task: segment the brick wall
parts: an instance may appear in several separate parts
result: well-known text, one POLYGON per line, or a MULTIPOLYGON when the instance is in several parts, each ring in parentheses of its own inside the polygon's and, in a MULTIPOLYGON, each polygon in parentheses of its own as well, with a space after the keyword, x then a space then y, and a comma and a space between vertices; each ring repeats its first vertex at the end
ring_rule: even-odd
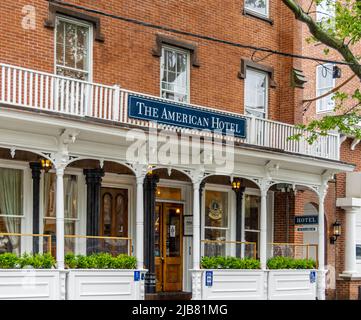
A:
MULTIPOLYGON (((329 297, 347 299, 351 298, 355 299, 356 295, 354 289, 358 282, 346 281, 339 278, 338 275, 344 270, 344 263, 345 233, 340 236, 335 245, 331 245, 328 240, 327 263, 335 268, 337 281, 337 292, 329 292, 329 297)), ((302 69, 308 81, 302 91, 302 99, 297 102, 295 109, 300 111, 300 115, 296 119, 302 119, 303 123, 309 123, 311 120, 320 118, 330 113, 316 113, 316 102, 312 102, 309 106, 305 113, 304 111, 305 105, 302 100, 316 97, 316 68, 319 64, 313 61, 302 60, 302 69)), ((336 219, 340 221, 344 231, 345 223, 345 217, 344 210, 336 207, 335 199, 345 197, 346 178, 346 174, 337 174, 334 185, 331 189, 331 183, 325 203, 326 216, 328 225, 329 238, 332 233, 332 225, 336 219)), ((306 39, 311 36, 306 25, 301 25, 302 43, 302 54, 304 55, 332 60, 342 61, 343 60, 337 52, 331 49, 329 54, 326 57, 323 53, 325 46, 319 43, 311 44, 307 43, 306 39)), ((348 138, 341 146, 341 160, 345 162, 356 164, 356 171, 361 170, 361 148, 358 144, 354 151, 350 149, 353 139, 348 138)), ((341 79, 336 79, 335 86, 338 86, 352 75, 352 71, 346 66, 340 66, 342 74, 341 79)), ((359 80, 355 78, 341 89, 348 93, 352 93, 360 84, 359 80)), ((357 52, 361 52, 361 44, 353 49, 357 52)), ((310 1, 304 0, 302 2, 305 8, 310 1)), ((348 101, 347 107, 352 105, 352 101, 348 101)), ((315 12, 314 8, 310 10, 315 12)))
MULTIPOLYGON (((104 44, 95 40, 93 48, 93 81, 105 84, 119 84, 124 88, 159 96, 160 86, 160 58, 152 56, 152 50, 155 45, 156 34, 160 33, 198 45, 200 67, 191 67, 190 103, 212 106, 235 112, 243 113, 244 95, 244 80, 238 78, 241 57, 250 59, 253 51, 191 37, 158 30, 91 13, 86 13, 100 18, 102 32, 106 38, 104 44)), ((289 52, 296 50, 299 45, 299 35, 296 39, 293 32, 298 26, 289 10, 279 1, 270 1, 270 16, 274 24, 243 14, 243 1, 190 0, 142 0, 112 0, 68 0, 65 2, 77 4, 106 12, 184 31, 239 43, 289 52)), ((2 16, 0 23, 0 61, 50 72, 54 72, 54 29, 44 28, 44 21, 48 16, 48 2, 43 0, 0 1, 0 9, 2 16), (22 28, 22 8, 26 5, 33 5, 36 9, 36 30, 26 30, 22 28)), ((290 74, 292 65, 298 62, 293 59, 272 55, 260 63, 274 68, 277 87, 269 89, 269 118, 293 123, 295 115, 294 105, 299 93, 290 87, 290 74)), ((256 59, 263 58, 266 54, 256 53, 256 59)))

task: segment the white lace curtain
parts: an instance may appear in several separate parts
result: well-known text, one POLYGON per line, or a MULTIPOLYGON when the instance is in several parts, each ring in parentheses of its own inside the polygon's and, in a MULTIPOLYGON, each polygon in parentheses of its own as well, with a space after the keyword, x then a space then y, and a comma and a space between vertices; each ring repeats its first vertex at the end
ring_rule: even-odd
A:
MULTIPOLYGON (((5 223, 6 231, 8 233, 20 233, 20 222, 20 218, 23 214, 22 209, 22 170, 10 169, 4 168, 0 168, 0 215, 2 216, 5 223)), ((17 253, 20 252, 19 243, 20 245, 20 236, 10 236, 11 245, 13 252, 17 253)))
MULTIPOLYGON (((77 196, 77 181, 76 176, 72 175, 64 175, 64 211, 65 219, 73 218, 77 218, 77 205, 78 201, 77 196)), ((50 218, 56 218, 56 175, 51 173, 45 173, 44 178, 44 201, 45 217, 50 218)), ((65 220, 65 234, 73 234, 72 223, 68 223, 65 220)))

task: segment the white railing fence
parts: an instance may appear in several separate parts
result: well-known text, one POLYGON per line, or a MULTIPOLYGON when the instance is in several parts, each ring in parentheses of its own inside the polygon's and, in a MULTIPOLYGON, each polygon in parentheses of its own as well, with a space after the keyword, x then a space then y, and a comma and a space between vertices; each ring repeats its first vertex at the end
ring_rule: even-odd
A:
MULTIPOLYGON (((165 99, 122 89, 118 86, 108 86, 32 70, 0 63, 0 103, 75 116, 82 117, 88 117, 146 127, 150 126, 178 131, 187 131, 195 133, 191 130, 170 126, 155 124, 147 121, 128 118, 128 99, 129 93, 161 101, 165 99)), ((292 125, 255 117, 243 116, 247 121, 247 139, 234 138, 235 141, 279 150, 335 160, 339 160, 339 149, 340 143, 338 134, 330 134, 321 137, 311 146, 303 137, 299 140, 288 140, 289 137, 302 132, 301 130, 292 125)), ((189 108, 207 110, 225 115, 240 117, 241 115, 235 113, 219 111, 212 108, 196 105, 187 105, 189 108)))

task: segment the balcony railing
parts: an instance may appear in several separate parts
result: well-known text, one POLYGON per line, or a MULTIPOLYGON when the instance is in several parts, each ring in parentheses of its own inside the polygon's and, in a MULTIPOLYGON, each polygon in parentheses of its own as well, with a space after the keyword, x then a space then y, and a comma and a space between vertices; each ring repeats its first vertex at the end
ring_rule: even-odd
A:
MULTIPOLYGON (((144 127, 149 126, 183 131, 187 129, 157 124, 146 121, 128 118, 128 94, 136 95, 162 101, 166 101, 158 97, 151 96, 122 89, 118 86, 109 86, 77 80, 56 75, 4 64, 0 64, 0 103, 62 114, 72 115, 78 117, 87 117, 144 127)), ((236 141, 263 147, 281 150, 288 152, 335 160, 339 160, 339 149, 340 143, 338 134, 329 134, 325 136, 320 136, 316 143, 309 145, 303 137, 298 141, 288 139, 288 137, 301 133, 301 130, 292 125, 255 117, 243 116, 247 121, 247 134, 245 139, 234 138, 236 141)), ((216 112, 220 114, 239 117, 239 114, 220 111, 216 109, 202 106, 188 104, 187 107, 200 110, 216 112)))

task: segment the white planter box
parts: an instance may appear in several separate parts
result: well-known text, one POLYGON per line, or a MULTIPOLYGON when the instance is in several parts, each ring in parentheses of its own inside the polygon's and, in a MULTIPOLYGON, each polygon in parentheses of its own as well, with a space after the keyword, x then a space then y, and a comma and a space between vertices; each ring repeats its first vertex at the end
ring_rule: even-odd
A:
MULTIPOLYGON (((216 270, 208 270, 194 271, 195 275, 200 272, 202 273, 201 279, 201 283, 197 282, 201 287, 201 297, 197 297, 203 300, 261 300, 265 299, 264 289, 265 273, 261 270, 242 270, 218 269, 216 270), (210 271, 213 272, 213 282, 212 286, 206 286, 206 271, 210 271)), ((197 296, 196 292, 198 288, 196 279, 194 279, 193 292, 193 298, 197 296)))
MULTIPOLYGON (((268 281, 268 300, 316 300, 316 292, 317 280, 311 283, 310 276, 311 271, 315 271, 317 270, 297 270, 294 269, 290 270, 269 270, 268 281)), ((317 278, 317 271, 316 275, 317 278)))
POLYGON ((82 269, 69 269, 67 277, 67 300, 104 300, 144 300, 144 280, 141 280, 145 270, 139 271, 141 276, 139 281, 134 281, 134 270, 82 269))
POLYGON ((57 300, 61 298, 60 281, 60 272, 57 270, 46 269, 48 270, 34 269, 0 269, 0 300, 4 299, 15 300, 57 300))

